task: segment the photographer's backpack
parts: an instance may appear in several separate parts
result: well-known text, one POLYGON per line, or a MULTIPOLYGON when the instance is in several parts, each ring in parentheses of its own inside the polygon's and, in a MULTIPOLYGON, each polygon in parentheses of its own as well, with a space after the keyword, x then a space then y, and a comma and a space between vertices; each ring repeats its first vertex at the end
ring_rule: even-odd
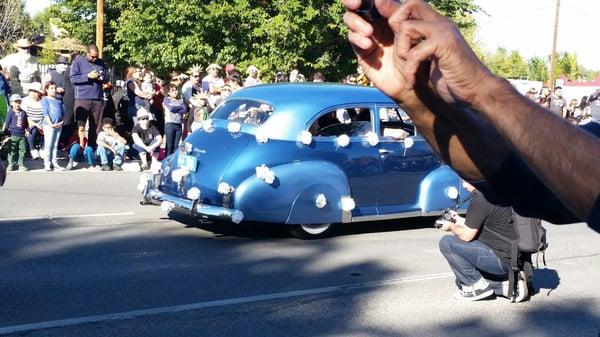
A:
POLYGON ((548 246, 546 235, 546 229, 543 227, 540 219, 524 217, 515 212, 513 208, 512 215, 512 222, 517 236, 517 240, 511 240, 511 270, 509 273, 509 297, 513 303, 518 295, 518 275, 521 270, 525 272, 527 286, 529 290, 529 294, 533 294, 533 289, 532 285, 533 277, 533 268, 532 255, 536 254, 536 263, 535 268, 539 267, 539 256, 541 253, 544 266, 546 266, 545 256, 545 252, 548 246))

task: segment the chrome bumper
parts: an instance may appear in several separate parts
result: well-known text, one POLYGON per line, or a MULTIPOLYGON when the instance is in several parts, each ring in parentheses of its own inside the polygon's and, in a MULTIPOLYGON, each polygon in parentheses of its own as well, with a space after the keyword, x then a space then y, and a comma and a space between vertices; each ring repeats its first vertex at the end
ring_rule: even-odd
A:
POLYGON ((142 193, 142 204, 151 204, 160 205, 164 212, 176 211, 198 217, 230 221, 237 224, 243 220, 244 214, 239 210, 216 206, 203 204, 198 201, 171 195, 163 192, 156 188, 153 178, 148 178, 143 186, 142 193))

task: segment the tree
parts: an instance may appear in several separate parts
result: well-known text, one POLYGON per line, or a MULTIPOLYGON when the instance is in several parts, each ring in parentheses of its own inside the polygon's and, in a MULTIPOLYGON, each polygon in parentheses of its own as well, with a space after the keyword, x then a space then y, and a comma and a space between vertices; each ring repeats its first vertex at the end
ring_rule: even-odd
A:
POLYGON ((528 60, 527 65, 528 71, 527 71, 529 79, 533 81, 540 81, 546 83, 548 80, 549 75, 548 74, 547 61, 540 57, 533 57, 528 60))
MULTIPOLYGON (((184 70, 197 63, 205 66, 209 63, 234 63, 243 69, 250 64, 258 66, 266 77, 270 77, 278 70, 289 71, 295 67, 307 75, 314 71, 321 71, 331 80, 336 80, 347 74, 355 71, 356 63, 355 57, 346 37, 346 28, 342 21, 344 9, 339 0, 186 0, 111 0, 106 2, 106 17, 104 58, 114 63, 124 65, 140 65, 152 67, 163 75, 173 69, 184 70)), ((92 43, 95 39, 95 0, 59 0, 48 10, 50 17, 59 18, 66 30, 83 43, 92 43)), ((474 32, 475 22, 471 14, 479 9, 472 0, 431 0, 435 7, 455 20, 463 32, 474 32)))
POLYGON ((2 0, 0 3, 0 55, 6 55, 10 50, 10 44, 20 38, 24 38, 29 37, 30 25, 30 18, 24 11, 24 6, 21 0, 2 0))
POLYGON ((582 79, 582 67, 578 63, 576 53, 563 52, 559 53, 556 64, 557 66, 557 70, 556 72, 558 76, 564 76, 570 80, 578 80, 582 79))

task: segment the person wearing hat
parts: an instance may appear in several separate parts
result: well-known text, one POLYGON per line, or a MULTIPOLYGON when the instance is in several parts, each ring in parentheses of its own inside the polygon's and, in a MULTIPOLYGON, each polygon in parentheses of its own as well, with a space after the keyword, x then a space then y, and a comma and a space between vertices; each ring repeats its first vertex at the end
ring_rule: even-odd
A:
POLYGON ((201 91, 201 84, 203 68, 199 65, 193 65, 188 71, 189 76, 190 74, 189 80, 185 82, 181 88, 182 96, 185 103, 189 106, 192 96, 201 91))
POLYGON ((58 144, 66 144, 70 136, 75 130, 75 125, 73 117, 74 113, 74 89, 70 79, 69 58, 63 55, 59 55, 56 60, 56 67, 44 76, 44 84, 51 81, 57 84, 57 98, 61 100, 64 105, 63 127, 60 139, 58 144))
POLYGON ((202 90, 211 94, 216 94, 220 88, 224 85, 224 80, 219 76, 219 72, 222 68, 218 65, 213 63, 208 66, 207 69, 208 74, 202 80, 202 90))
MULTIPOLYGON (((16 73, 14 74, 22 86, 24 91, 28 90, 33 76, 40 73, 37 57, 32 56, 30 50, 32 43, 27 39, 19 39, 13 46, 17 49, 17 53, 10 54, 0 60, 0 64, 4 70, 13 68, 16 69, 16 73)), ((14 91, 19 94, 23 94, 23 92, 18 92, 14 91)))
POLYGON ((41 159, 44 154, 43 149, 43 144, 44 140, 43 135, 43 130, 42 126, 43 116, 41 100, 42 96, 42 84, 38 82, 35 82, 30 85, 28 92, 28 96, 25 97, 22 102, 22 107, 27 114, 29 128, 29 136, 27 137, 31 159, 41 159))
POLYGON ((162 137, 156 127, 151 124, 151 121, 155 118, 146 109, 140 108, 137 112, 137 123, 132 130, 133 148, 138 151, 142 164, 142 170, 148 170, 150 166, 148 164, 148 156, 152 159, 153 162, 158 162, 158 157, 162 141, 162 137))
POLYGON ((28 134, 28 127, 27 114, 21 107, 22 97, 17 94, 12 94, 10 97, 10 102, 11 108, 8 113, 6 122, 4 128, 4 134, 10 134, 8 160, 8 170, 11 171, 15 170, 15 161, 20 171, 28 171, 27 167, 24 166, 24 158, 26 151, 26 137, 28 134))
POLYGON ((245 81, 244 83, 244 87, 246 87, 263 84, 262 83, 262 82, 259 78, 259 74, 260 74, 259 70, 256 66, 252 65, 251 65, 247 68, 246 72, 248 76, 245 81))

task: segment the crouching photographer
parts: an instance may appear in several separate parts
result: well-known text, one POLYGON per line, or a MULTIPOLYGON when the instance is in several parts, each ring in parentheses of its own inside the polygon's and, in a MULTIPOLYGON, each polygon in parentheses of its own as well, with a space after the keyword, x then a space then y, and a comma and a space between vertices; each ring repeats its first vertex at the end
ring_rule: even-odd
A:
MULTIPOLYGON (((449 211, 443 216, 436 220, 436 227, 454 234, 444 236, 439 243, 440 251, 446 259, 456 277, 456 281, 459 291, 455 294, 455 298, 468 301, 476 301, 495 295, 507 296, 508 290, 507 280, 510 269, 511 244, 500 238, 494 233, 501 233, 510 238, 516 238, 515 230, 512 221, 512 209, 508 207, 498 207, 488 202, 480 192, 467 182, 463 182, 463 186, 472 194, 471 203, 464 218, 453 211, 449 211)), ((520 297, 516 301, 522 301, 527 295, 527 285, 521 276, 518 283, 520 297)))

